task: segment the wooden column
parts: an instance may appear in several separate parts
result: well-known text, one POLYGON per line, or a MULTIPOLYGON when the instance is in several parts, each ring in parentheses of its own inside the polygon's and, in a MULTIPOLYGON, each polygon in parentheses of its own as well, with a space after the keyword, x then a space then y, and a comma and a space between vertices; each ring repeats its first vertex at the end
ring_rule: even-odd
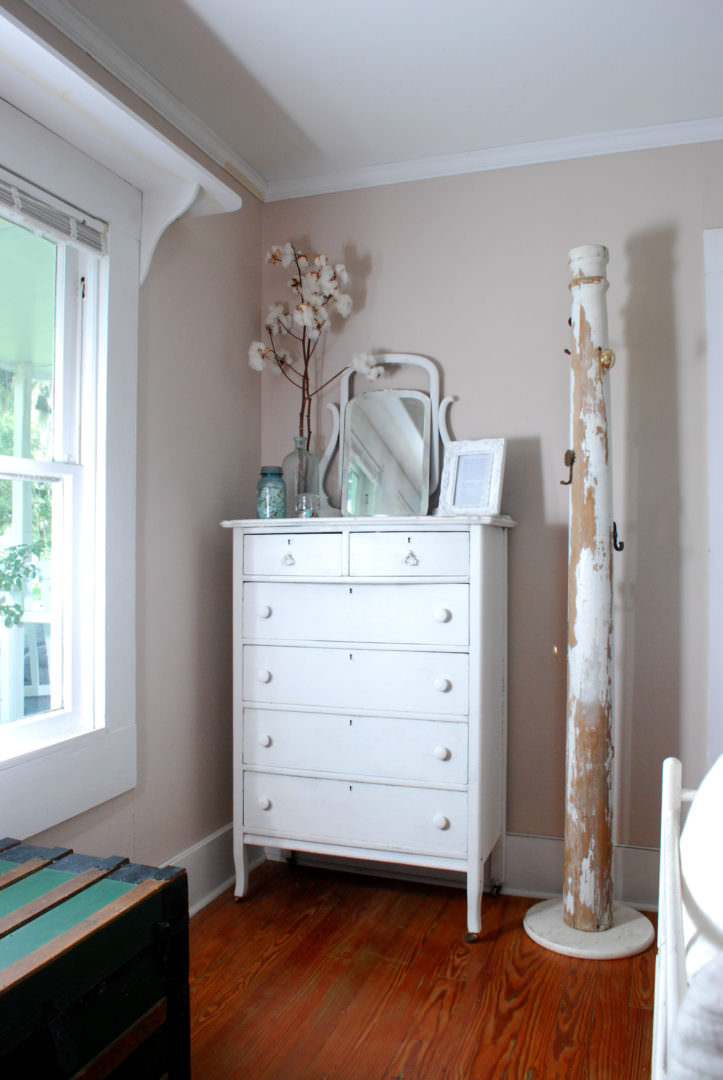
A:
POLYGON ((569 524, 566 775, 563 897, 544 901, 529 908, 524 919, 525 932, 538 944, 563 954, 590 959, 615 959, 644 951, 654 939, 655 931, 649 919, 613 898, 612 863, 613 554, 615 535, 612 512, 607 384, 614 357, 608 348, 606 295, 608 250, 602 245, 587 245, 569 251, 571 307, 570 440, 564 463, 572 466, 569 479, 569 524))
POLYGON ((614 358, 608 347, 606 293, 608 286, 605 271, 609 251, 599 244, 575 248, 569 253, 571 306, 570 446, 575 456, 569 493, 569 520, 566 781, 566 809, 564 843, 563 917, 566 923, 579 931, 601 931, 612 926, 612 798, 613 616, 612 569, 613 537, 606 383, 614 358))

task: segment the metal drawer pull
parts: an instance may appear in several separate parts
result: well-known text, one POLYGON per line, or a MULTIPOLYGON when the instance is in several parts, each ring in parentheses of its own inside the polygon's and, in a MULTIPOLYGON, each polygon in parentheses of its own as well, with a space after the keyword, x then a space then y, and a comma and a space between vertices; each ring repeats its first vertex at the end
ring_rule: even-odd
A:
POLYGON ((447 678, 443 677, 436 677, 433 684, 435 689, 443 693, 447 692, 451 689, 452 685, 451 681, 447 678))
POLYGON ((284 565, 291 566, 295 565, 295 559, 293 555, 289 552, 284 555, 282 561, 284 565))
POLYGON ((412 550, 410 550, 404 559, 403 563, 408 566, 415 566, 419 565, 419 560, 412 550))
POLYGON ((448 760, 451 756, 451 751, 447 746, 439 745, 435 747, 433 752, 435 757, 442 761, 448 760))
POLYGON ((446 623, 451 619, 452 615, 451 611, 448 608, 440 607, 434 610, 433 616, 435 621, 442 623, 446 623))
POLYGON ((272 613, 272 608, 268 605, 262 605, 258 607, 257 613, 258 617, 262 619, 266 619, 270 617, 272 613))
POLYGON ((260 809, 266 811, 270 809, 272 804, 270 799, 267 797, 260 797, 258 800, 258 805, 260 809))
POLYGON ((444 815, 440 813, 434 815, 433 819, 433 823, 436 828, 442 830, 442 831, 447 830, 450 826, 450 820, 444 815))
POLYGON ((268 734, 260 734, 258 738, 258 742, 260 746, 265 747, 269 747, 272 743, 272 737, 268 734))
POLYGON ((268 683, 271 681, 272 675, 271 671, 266 668, 261 668, 257 673, 257 677, 259 682, 264 683, 268 683))

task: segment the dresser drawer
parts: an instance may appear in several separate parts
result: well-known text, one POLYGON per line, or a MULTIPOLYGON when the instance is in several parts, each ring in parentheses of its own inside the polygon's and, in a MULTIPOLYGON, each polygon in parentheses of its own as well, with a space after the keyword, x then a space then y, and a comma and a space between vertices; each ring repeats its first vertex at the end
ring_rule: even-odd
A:
POLYGON ((243 636, 248 639, 375 642, 379 643, 466 646, 469 638, 468 586, 464 584, 432 584, 414 583, 399 585, 360 584, 356 585, 272 582, 247 582, 244 589, 243 608, 243 636))
POLYGON ((461 722, 301 713, 271 710, 247 709, 244 716, 243 760, 245 764, 260 767, 416 781, 442 785, 461 785, 467 783, 467 725, 461 722))
POLYGON ((247 772, 244 776, 244 831, 264 836, 390 850, 461 857, 466 854, 467 795, 461 792, 325 779, 247 772))
POLYGON ((262 534, 248 534, 244 535, 243 560, 245 574, 277 576, 340 576, 342 568, 342 533, 290 533, 286 534, 266 533, 262 534))
POLYGON ((465 654, 412 651, 259 645, 246 645, 243 650, 244 699, 248 702, 369 710, 373 711, 466 716, 468 707, 468 659, 465 654))
POLYGON ((469 538, 467 532, 425 532, 388 531, 384 532, 351 532, 349 538, 350 572, 351 576, 384 576, 407 577, 442 576, 466 576, 469 571, 469 538))

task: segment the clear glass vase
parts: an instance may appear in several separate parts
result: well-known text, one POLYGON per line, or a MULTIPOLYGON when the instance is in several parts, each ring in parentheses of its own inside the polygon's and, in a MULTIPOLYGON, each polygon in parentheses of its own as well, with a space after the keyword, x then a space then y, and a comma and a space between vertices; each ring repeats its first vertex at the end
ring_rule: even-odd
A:
POLYGON ((294 439, 294 448, 283 461, 282 470, 286 488, 286 516, 307 517, 318 517, 320 501, 319 462, 315 455, 306 449, 306 437, 297 435, 294 439))

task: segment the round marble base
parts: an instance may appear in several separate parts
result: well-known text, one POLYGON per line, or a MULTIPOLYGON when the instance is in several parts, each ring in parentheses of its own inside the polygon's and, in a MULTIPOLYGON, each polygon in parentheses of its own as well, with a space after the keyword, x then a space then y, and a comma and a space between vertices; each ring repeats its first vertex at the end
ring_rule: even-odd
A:
POLYGON ((643 951, 653 942, 655 935, 654 927, 647 917, 626 905, 613 903, 613 925, 605 931, 580 931, 568 926, 563 920, 562 899, 552 899, 536 904, 527 911, 523 922, 524 928, 529 937, 541 946, 565 955, 587 959, 612 959, 631 956, 643 951))

